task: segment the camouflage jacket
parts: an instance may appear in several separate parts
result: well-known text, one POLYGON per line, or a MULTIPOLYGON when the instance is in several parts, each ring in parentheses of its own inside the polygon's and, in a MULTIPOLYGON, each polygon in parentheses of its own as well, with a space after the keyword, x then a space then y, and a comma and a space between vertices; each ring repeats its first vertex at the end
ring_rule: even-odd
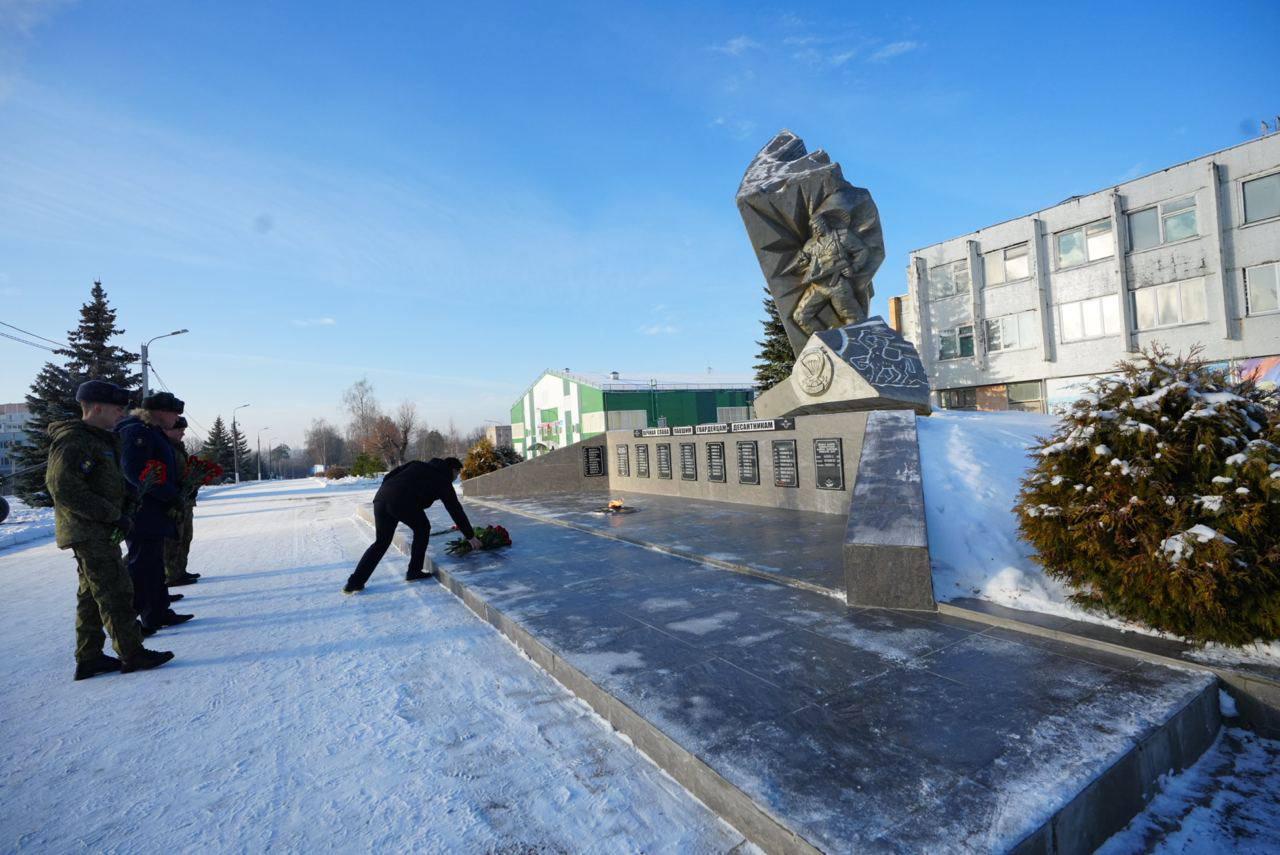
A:
POLYGON ((54 503, 56 544, 61 549, 89 540, 109 540, 113 537, 116 521, 129 510, 130 492, 122 473, 120 440, 115 433, 88 425, 78 418, 52 423, 48 430, 52 439, 46 473, 46 485, 54 503))

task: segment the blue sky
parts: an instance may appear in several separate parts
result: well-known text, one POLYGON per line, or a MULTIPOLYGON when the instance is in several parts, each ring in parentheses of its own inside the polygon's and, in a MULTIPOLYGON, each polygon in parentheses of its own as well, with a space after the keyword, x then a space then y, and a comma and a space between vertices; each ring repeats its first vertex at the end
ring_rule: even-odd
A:
MULTIPOLYGON (((183 326, 192 333, 154 345, 155 367, 203 425, 247 400, 243 421, 296 445, 311 417, 338 419, 341 390, 366 375, 385 406, 413 399, 427 421, 466 427, 505 417, 511 401, 546 367, 593 371, 750 373, 759 333, 762 278, 732 200, 745 165, 774 132, 786 126, 842 163, 847 179, 872 191, 881 211, 887 250, 872 309, 904 290, 908 250, 1249 139, 1280 110, 1280 3, 870 4, 717 4, 107 3, 0 0, 0 319, 56 340, 71 326, 94 278, 100 276, 127 329, 127 344, 183 326)), ((42 352, 0 338, 0 401, 20 400, 42 361, 42 352)))

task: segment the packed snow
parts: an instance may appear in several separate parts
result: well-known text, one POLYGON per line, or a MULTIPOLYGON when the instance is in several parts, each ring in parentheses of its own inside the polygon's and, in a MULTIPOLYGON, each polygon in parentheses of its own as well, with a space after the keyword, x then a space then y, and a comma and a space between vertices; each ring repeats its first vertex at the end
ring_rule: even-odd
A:
POLYGON ((7 851, 257 851, 728 852, 743 839, 613 732, 609 726, 436 583, 405 584, 405 557, 391 551, 362 595, 344 598, 339 590, 371 534, 352 514, 372 491, 301 480, 212 490, 198 506, 191 569, 205 575, 177 606, 197 619, 148 639, 150 648, 175 651, 176 660, 155 671, 72 682, 76 575, 71 553, 57 550, 49 538, 0 551, 0 576, 8 593, 0 601, 0 698, 0 765, 5 769, 5 791, 0 803, 0 849, 7 851))

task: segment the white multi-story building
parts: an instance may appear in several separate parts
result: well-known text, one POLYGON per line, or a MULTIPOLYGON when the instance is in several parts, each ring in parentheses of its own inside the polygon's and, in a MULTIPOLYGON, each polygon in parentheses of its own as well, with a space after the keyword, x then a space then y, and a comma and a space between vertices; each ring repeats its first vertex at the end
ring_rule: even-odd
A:
MULTIPOLYGON (((25 440, 27 425, 31 418, 27 403, 0 403, 0 475, 5 476, 15 473, 17 467, 17 463, 12 453, 13 446, 25 440)), ((5 490, 12 489, 12 484, 7 480, 4 485, 5 490)))
POLYGON ((905 335, 917 344, 940 407, 1047 410, 1069 403, 1089 378, 1110 372, 1117 362, 1156 342, 1182 353, 1200 345, 1203 358, 1275 383, 1280 376, 1280 134, 1273 134, 912 252, 908 270, 909 296, 893 309, 901 311, 905 335))

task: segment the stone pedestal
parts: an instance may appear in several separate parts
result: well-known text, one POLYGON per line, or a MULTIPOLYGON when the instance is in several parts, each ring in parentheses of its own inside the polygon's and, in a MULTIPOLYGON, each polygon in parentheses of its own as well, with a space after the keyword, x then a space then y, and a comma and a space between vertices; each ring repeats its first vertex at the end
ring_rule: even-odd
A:
POLYGON ((814 333, 801 351, 789 379, 759 395, 754 404, 759 418, 777 418, 810 414, 889 409, 910 409, 923 416, 931 413, 928 382, 916 348, 877 316, 860 323, 814 333))

